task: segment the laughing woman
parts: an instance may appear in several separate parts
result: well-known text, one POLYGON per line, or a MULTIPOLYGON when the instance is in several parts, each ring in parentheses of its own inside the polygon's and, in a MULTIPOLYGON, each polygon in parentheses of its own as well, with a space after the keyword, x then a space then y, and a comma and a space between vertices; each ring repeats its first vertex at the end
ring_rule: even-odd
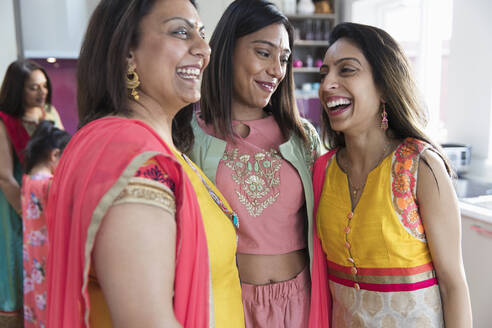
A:
POLYGON ((472 327, 470 301, 462 262, 460 220, 456 196, 452 186, 449 167, 439 148, 423 132, 423 110, 417 98, 408 63, 403 53, 393 38, 381 29, 352 23, 341 23, 331 33, 329 46, 320 70, 321 80, 319 96, 323 106, 323 136, 327 147, 334 149, 316 161, 313 175, 316 210, 310 327, 328 327, 331 318, 332 327, 444 327, 472 327))
POLYGON ((228 204, 199 170, 181 152, 187 150, 192 143, 190 104, 200 100, 201 74, 209 61, 210 49, 204 38, 204 27, 191 0, 102 0, 95 10, 88 27, 78 63, 78 108, 82 127, 67 146, 54 175, 47 208, 51 247, 48 262, 48 328, 76 327, 244 327, 243 315, 235 254, 236 234, 228 204))

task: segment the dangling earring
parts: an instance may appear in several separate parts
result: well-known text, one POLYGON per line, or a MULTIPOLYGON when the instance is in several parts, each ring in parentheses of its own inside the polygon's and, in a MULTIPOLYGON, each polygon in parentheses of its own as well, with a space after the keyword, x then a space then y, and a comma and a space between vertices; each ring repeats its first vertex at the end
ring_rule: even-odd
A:
POLYGON ((129 64, 128 66, 126 78, 126 82, 127 88, 131 90, 131 95, 135 100, 139 100, 139 94, 137 90, 136 90, 140 83, 138 75, 135 70, 135 66, 133 64, 129 64))
POLYGON ((382 104, 383 108, 382 115, 381 124, 380 126, 382 130, 386 131, 388 128, 388 123, 387 114, 386 110, 385 103, 382 104))

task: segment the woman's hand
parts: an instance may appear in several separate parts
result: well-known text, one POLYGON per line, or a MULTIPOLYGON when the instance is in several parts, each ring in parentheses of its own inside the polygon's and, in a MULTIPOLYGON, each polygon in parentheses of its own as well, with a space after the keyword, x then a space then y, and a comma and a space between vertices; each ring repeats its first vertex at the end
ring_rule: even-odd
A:
POLYGON ((421 159, 419 166, 417 193, 417 197, 419 201, 419 208, 439 285, 443 307, 445 324, 447 328, 457 327, 462 328, 472 327, 472 319, 470 298, 463 265, 461 243, 461 219, 456 195, 450 178, 447 173, 442 159, 432 151, 427 151, 422 155, 427 164, 421 159))

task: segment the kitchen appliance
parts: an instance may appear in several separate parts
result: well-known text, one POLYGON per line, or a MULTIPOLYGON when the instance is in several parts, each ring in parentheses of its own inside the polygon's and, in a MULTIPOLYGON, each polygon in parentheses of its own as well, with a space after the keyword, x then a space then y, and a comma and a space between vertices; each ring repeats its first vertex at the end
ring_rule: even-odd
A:
POLYGON ((471 160, 471 146, 463 144, 451 143, 447 143, 441 145, 451 165, 459 177, 462 177, 468 170, 470 166, 471 160))

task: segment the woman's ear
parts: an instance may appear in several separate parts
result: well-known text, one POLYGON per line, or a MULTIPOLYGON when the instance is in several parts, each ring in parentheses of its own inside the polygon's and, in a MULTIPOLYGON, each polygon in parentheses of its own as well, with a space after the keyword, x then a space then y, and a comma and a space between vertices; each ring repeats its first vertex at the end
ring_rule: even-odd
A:
POLYGON ((50 163, 55 162, 56 162, 60 159, 61 153, 60 149, 59 148, 55 148, 50 151, 49 159, 50 163))
POLYGON ((134 67, 136 66, 134 53, 133 50, 130 50, 127 57, 127 61, 128 67, 132 66, 134 67))
POLYGON ((49 158, 49 165, 51 169, 52 172, 54 172, 54 170, 58 164, 59 161, 61 156, 61 151, 59 148, 55 148, 50 151, 49 158))

